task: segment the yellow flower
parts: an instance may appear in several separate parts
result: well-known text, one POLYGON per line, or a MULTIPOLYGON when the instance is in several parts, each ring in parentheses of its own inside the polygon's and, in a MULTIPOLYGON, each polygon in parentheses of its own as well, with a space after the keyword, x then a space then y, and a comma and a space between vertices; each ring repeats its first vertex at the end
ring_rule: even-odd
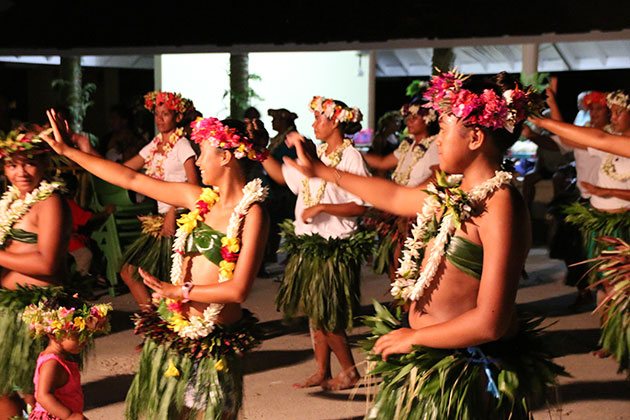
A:
POLYGON ((59 330, 63 329, 64 325, 61 321, 57 320, 51 322, 51 326, 53 329, 54 330, 59 330))
POLYGON ((79 316, 74 318, 74 326, 80 330, 78 331, 83 331, 84 328, 85 330, 85 324, 86 326, 85 320, 84 318, 79 316))
POLYGON ((240 250, 239 242, 238 238, 225 236, 221 238, 221 245, 227 247, 228 251, 232 253, 236 253, 240 250))
POLYGON ((235 263, 222 260, 219 264, 219 273, 221 277, 223 277, 227 279, 231 279, 233 276, 233 272, 235 268, 235 263))
POLYGON ((209 204, 210 205, 214 204, 219 200, 219 196, 214 189, 210 188, 203 188, 199 200, 201 200, 209 204))
POLYGON ((225 364, 223 359, 219 359, 215 364, 214 366, 217 371, 221 371, 225 369, 225 364))
POLYGON ((164 373, 164 376, 167 377, 177 377, 179 376, 179 372, 172 360, 169 360, 169 364, 167 369, 164 373))
POLYGON ((178 225, 182 227, 186 232, 190 234, 196 226, 198 221, 202 221, 203 220, 200 215, 199 210, 194 210, 190 212, 181 216, 177 221, 178 225))
POLYGON ((180 314, 175 312, 169 321, 169 328, 171 328, 174 332, 178 332, 182 329, 190 325, 189 321, 180 314))

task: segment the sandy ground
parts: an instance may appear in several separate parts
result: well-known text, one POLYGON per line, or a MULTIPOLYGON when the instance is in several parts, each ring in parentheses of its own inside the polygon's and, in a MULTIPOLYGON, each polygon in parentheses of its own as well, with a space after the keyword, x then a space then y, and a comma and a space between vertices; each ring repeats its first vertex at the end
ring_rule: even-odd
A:
MULTIPOLYGON (((567 307, 575 297, 575 288, 563 285, 565 270, 562 262, 548 259, 545 249, 533 248, 526 267, 530 277, 520 285, 517 301, 522 309, 546 315, 551 325, 546 336, 555 349, 556 362, 564 366, 572 376, 568 378, 561 378, 558 393, 560 405, 553 407, 542 407, 534 412, 536 419, 566 419, 575 420, 608 419, 630 419, 630 383, 623 374, 617 374, 617 364, 611 359, 599 359, 590 353, 596 346, 599 333, 597 317, 591 314, 592 307, 587 307, 578 313, 569 311, 567 307)), ((261 278, 256 281, 246 306, 258 316, 266 332, 266 338, 260 347, 247 356, 246 365, 244 407, 241 418, 250 420, 259 419, 360 419, 366 411, 367 390, 364 386, 352 391, 325 392, 317 388, 295 390, 291 384, 310 375, 315 368, 306 321, 301 320, 291 327, 282 324, 280 314, 274 310, 274 299, 279 283, 272 278, 261 278)), ((94 355, 83 374, 83 382, 86 404, 86 415, 92 420, 115 420, 124 418, 124 397, 132 379, 139 354, 136 349, 141 339, 133 334, 130 317, 136 307, 128 293, 114 298, 103 296, 100 301, 110 301, 114 304, 113 333, 97 339, 94 355)), ((384 303, 389 300, 387 289, 388 280, 383 276, 372 275, 368 267, 364 267, 362 286, 364 312, 370 311, 372 297, 384 303)), ((361 372, 365 371, 364 358, 356 343, 367 331, 365 327, 357 326, 350 335, 356 361, 361 372)), ((338 371, 338 365, 333 365, 333 375, 338 371)))

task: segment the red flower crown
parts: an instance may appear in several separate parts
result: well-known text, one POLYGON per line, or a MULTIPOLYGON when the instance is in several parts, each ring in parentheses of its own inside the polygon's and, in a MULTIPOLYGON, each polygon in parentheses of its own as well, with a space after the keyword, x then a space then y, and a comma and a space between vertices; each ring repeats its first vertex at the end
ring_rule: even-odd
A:
POLYGON ((514 89, 506 90, 501 96, 491 89, 484 89, 482 93, 477 94, 467 89, 462 89, 463 82, 471 76, 458 73, 455 69, 445 73, 443 72, 432 77, 429 87, 423 97, 429 102, 423 107, 431 108, 442 114, 451 114, 462 120, 466 126, 479 126, 489 128, 493 130, 502 129, 513 132, 515 125, 523 121, 530 115, 538 114, 543 106, 540 96, 530 87, 526 87, 524 91, 515 84, 514 89))
POLYGON ((144 97, 144 105, 147 110, 154 112, 156 107, 159 105, 165 105, 168 109, 184 114, 193 107, 192 101, 181 96, 181 94, 177 93, 158 91, 154 91, 147 93, 144 97))

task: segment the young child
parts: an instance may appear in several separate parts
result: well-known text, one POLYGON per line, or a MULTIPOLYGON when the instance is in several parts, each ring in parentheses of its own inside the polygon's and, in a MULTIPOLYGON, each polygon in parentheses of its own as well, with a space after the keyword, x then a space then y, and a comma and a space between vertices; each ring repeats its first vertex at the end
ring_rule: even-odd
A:
POLYGON ((48 346, 39 354, 33 380, 35 389, 36 404, 28 418, 32 420, 55 420, 59 419, 80 420, 87 418, 82 414, 84 403, 77 357, 95 334, 109 332, 108 312, 113 308, 108 304, 98 304, 90 307, 75 298, 64 297, 43 300, 36 305, 32 304, 25 308, 21 319, 27 324, 32 335, 37 338, 48 337, 48 346))

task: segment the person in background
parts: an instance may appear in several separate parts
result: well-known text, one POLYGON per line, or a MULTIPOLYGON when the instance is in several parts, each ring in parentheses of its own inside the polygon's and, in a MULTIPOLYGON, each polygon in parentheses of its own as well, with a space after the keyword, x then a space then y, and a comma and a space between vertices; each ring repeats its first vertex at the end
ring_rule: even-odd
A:
MULTIPOLYGON (((284 220, 294 220, 294 210, 296 201, 296 197, 286 185, 280 184, 267 175, 265 177, 269 190, 269 197, 266 203, 270 217, 270 223, 269 236, 264 261, 267 263, 274 263, 278 261, 278 257, 277 253, 281 242, 280 225, 284 220)), ((296 157, 294 149, 288 147, 285 142, 287 134, 296 130, 295 121, 298 117, 296 114, 284 108, 277 109, 268 109, 268 115, 272 117, 272 129, 276 131, 276 135, 270 139, 268 149, 271 156, 277 161, 282 162, 283 157, 287 156, 292 158, 296 157)), ((265 276, 271 275, 262 267, 260 275, 265 276)))
MULTIPOLYGON (((375 133, 370 147, 366 153, 370 155, 383 156, 387 156, 394 152, 398 147, 400 142, 399 137, 403 118, 399 111, 389 111, 382 115, 377 122, 377 129, 375 133)), ((390 174, 390 170, 384 169, 377 169, 373 168, 372 171, 373 176, 377 176, 386 177, 390 174)))

